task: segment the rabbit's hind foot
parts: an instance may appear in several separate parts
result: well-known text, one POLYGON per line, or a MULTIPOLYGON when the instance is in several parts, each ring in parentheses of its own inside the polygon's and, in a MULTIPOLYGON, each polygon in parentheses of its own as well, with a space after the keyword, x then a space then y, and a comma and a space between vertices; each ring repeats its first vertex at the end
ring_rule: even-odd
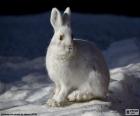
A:
POLYGON ((68 95, 68 100, 71 102, 81 102, 88 101, 94 98, 93 94, 90 92, 85 92, 78 90, 73 91, 71 94, 68 95))

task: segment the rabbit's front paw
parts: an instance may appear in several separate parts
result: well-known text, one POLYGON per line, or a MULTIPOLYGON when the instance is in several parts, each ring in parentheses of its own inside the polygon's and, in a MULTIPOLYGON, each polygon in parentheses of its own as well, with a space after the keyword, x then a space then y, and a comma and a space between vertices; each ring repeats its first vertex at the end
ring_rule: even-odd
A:
POLYGON ((59 104, 55 99, 48 99, 47 104, 48 106, 53 107, 59 107, 60 106, 60 102, 59 104))
POLYGON ((58 107, 66 105, 66 101, 59 101, 61 102, 54 100, 56 99, 48 99, 47 104, 49 105, 47 106, 54 107, 58 107))

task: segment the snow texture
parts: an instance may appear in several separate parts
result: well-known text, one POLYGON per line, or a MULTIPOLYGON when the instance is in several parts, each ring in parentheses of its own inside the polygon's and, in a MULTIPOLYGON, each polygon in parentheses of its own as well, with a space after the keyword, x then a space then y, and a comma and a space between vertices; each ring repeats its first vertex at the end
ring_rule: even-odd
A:
POLYGON ((31 60, 26 58, 20 57, 0 57, 0 80, 1 78, 0 87, 0 93, 1 91, 0 100, 0 113, 8 113, 12 114, 19 113, 37 113, 37 116, 95 116, 124 116, 126 108, 133 108, 140 109, 140 52, 139 39, 135 38, 124 40, 116 42, 110 45, 108 49, 103 52, 110 68, 111 79, 109 89, 109 93, 107 99, 103 101, 98 100, 94 100, 86 102, 80 103, 73 103, 70 105, 63 107, 50 108, 46 103, 47 99, 52 96, 53 86, 47 75, 47 72, 45 68, 45 57, 39 57, 31 60))

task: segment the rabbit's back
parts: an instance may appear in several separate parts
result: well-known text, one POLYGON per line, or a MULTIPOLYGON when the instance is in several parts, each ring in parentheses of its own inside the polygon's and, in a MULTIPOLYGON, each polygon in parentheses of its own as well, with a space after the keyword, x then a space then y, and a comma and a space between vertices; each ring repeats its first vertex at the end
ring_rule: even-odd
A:
POLYGON ((79 58, 79 63, 81 62, 81 64, 86 66, 87 68, 88 66, 94 70, 96 70, 100 72, 103 76, 105 76, 106 79, 109 80, 109 70, 103 55, 101 51, 98 49, 94 43, 86 40, 78 39, 74 39, 75 47, 76 45, 77 51, 78 53, 76 54, 80 54, 77 56, 81 56, 79 58), (81 59, 82 61, 80 61, 81 59))

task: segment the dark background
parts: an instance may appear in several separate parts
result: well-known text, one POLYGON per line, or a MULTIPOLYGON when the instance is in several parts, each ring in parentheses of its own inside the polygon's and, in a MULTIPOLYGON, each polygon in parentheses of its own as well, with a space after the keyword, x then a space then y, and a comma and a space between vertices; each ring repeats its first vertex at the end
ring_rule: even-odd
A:
POLYGON ((136 0, 98 0, 1 0, 0 3, 0 14, 3 15, 20 15, 33 14, 40 13, 48 11, 52 9, 52 7, 56 7, 60 9, 60 10, 64 10, 67 6, 70 6, 73 11, 76 12, 85 13, 104 14, 124 15, 127 16, 140 16, 139 9, 140 11, 139 2, 136 0))

